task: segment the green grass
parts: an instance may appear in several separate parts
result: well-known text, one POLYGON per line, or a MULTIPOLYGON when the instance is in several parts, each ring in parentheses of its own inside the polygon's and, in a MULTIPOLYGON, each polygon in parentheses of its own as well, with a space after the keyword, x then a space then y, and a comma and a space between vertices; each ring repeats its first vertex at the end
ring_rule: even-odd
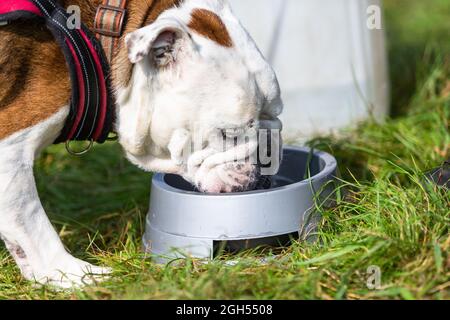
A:
POLYGON ((326 137, 309 142, 313 146, 332 152, 338 158, 343 181, 339 200, 335 208, 323 210, 318 242, 314 244, 296 243, 263 265, 258 262, 257 253, 243 253, 239 265, 225 266, 221 260, 206 265, 197 261, 187 260, 178 265, 159 266, 141 258, 141 238, 148 201, 150 175, 139 171, 123 159, 118 144, 96 146, 95 151, 80 159, 69 157, 60 146, 48 148, 39 161, 36 172, 39 190, 45 207, 68 249, 76 256, 114 269, 113 276, 105 282, 76 291, 55 291, 48 287, 37 288, 22 279, 18 270, 4 248, 0 246, 0 299, 238 299, 245 298, 268 299, 359 299, 367 298, 417 299, 450 299, 450 197, 447 191, 422 186, 423 172, 440 164, 450 153, 449 121, 450 117, 450 61, 447 35, 450 11, 448 1, 403 1, 386 1, 386 13, 390 51, 394 110, 392 118, 380 125, 369 120, 354 130, 347 130, 340 138, 326 137), (366 286, 368 266, 378 266, 382 273, 380 290, 371 290, 366 286))

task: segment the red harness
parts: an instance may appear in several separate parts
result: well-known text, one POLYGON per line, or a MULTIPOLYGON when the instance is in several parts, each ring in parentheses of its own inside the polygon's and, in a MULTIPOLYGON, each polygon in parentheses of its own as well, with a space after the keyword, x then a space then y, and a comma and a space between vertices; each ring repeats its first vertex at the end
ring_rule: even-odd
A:
POLYGON ((77 141, 88 140, 103 143, 111 130, 115 112, 113 92, 110 83, 110 68, 101 44, 83 23, 79 29, 71 29, 68 25, 69 14, 55 0, 0 0, 0 24, 9 23, 18 19, 36 19, 46 25, 63 51, 69 70, 71 80, 72 92, 70 103, 70 112, 60 136, 56 139, 55 143, 77 140, 77 141))

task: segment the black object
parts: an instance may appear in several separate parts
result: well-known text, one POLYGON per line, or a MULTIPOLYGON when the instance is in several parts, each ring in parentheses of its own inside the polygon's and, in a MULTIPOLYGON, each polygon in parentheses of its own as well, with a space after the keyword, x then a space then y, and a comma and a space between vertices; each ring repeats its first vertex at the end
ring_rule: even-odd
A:
POLYGON ((434 169, 426 173, 425 176, 429 182, 430 182, 440 187, 443 187, 447 189, 450 189, 450 159, 447 159, 441 167, 434 169))

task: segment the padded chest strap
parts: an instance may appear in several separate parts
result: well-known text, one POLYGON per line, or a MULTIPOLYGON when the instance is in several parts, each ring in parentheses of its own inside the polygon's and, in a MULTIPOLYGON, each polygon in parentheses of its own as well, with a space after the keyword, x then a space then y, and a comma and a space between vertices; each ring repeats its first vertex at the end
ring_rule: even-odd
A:
POLYGON ((113 95, 109 81, 110 70, 101 45, 83 23, 79 29, 70 28, 68 22, 70 15, 57 3, 53 0, 1 0, 0 5, 0 22, 11 21, 18 19, 33 18, 43 22, 51 32, 62 50, 69 68, 72 90, 70 105, 70 112, 61 134, 55 142, 56 143, 74 140, 91 140, 101 143, 105 141, 111 129, 114 115, 114 104, 113 95))
POLYGON ((127 3, 127 0, 103 0, 102 4, 98 7, 94 21, 94 31, 102 46, 105 52, 106 57, 111 64, 113 55, 119 44, 119 39, 122 35, 127 13, 126 7, 127 3))

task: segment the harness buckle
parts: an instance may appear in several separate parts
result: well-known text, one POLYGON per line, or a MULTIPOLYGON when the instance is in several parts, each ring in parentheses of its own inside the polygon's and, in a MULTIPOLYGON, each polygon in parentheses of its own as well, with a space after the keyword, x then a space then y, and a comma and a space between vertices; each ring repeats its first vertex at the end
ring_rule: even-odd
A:
POLYGON ((127 10, 123 8, 109 5, 100 4, 97 9, 93 31, 96 33, 106 36, 115 37, 121 37, 123 30, 123 26, 126 18, 127 10), (113 16, 112 23, 105 23, 103 28, 100 26, 105 22, 109 20, 104 17, 112 12, 113 16), (120 15, 119 16, 118 24, 115 23, 116 19, 117 19, 116 14, 120 15))

